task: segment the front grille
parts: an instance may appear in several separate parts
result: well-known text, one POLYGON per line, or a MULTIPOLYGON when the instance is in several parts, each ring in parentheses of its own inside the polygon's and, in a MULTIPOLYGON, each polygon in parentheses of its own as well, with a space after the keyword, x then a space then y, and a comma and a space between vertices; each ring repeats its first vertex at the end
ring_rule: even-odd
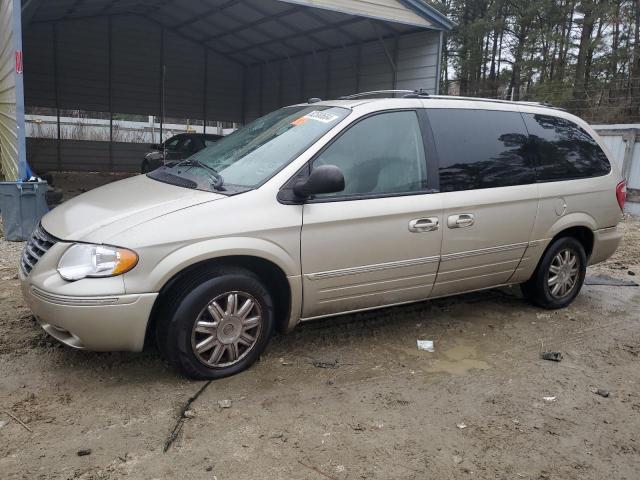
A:
POLYGON ((32 234, 26 245, 21 258, 21 267, 26 276, 28 275, 39 260, 57 241, 57 239, 46 232, 39 223, 39 225, 32 234))

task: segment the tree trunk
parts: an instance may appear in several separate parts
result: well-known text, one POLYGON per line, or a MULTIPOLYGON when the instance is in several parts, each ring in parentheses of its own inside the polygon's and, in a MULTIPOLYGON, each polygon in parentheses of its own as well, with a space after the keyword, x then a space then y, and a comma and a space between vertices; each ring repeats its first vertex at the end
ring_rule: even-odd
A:
POLYGON ((518 28, 519 31, 516 36, 517 43, 514 55, 514 61, 512 67, 512 73, 510 85, 510 89, 511 99, 518 102, 520 99, 521 73, 524 50, 524 43, 526 39, 528 26, 524 25, 519 25, 518 28))
POLYGON ((567 22, 563 26, 563 37, 560 52, 560 67, 558 73, 558 77, 560 81, 564 81, 565 77, 568 54, 571 44, 571 34, 574 21, 575 9, 576 4, 575 0, 572 0, 570 4, 570 14, 567 22))
POLYGON ((635 0, 635 23, 634 36, 633 57, 632 65, 630 69, 630 82, 631 86, 630 91, 631 95, 630 110, 630 114, 636 121, 640 112, 640 0, 635 0))
POLYGON ((573 96, 578 102, 578 106, 582 106, 586 98, 586 77, 588 56, 591 46, 592 36, 595 20, 594 10, 595 4, 591 1, 582 3, 583 13, 582 26, 578 54, 575 70, 573 96))
POLYGON ((598 22, 598 26, 596 36, 594 40, 591 44, 588 50, 587 57, 585 63, 585 69, 584 88, 585 92, 588 92, 590 82, 591 74, 591 70, 593 61, 593 57, 595 48, 600 41, 602 36, 603 21, 601 17, 598 22))
POLYGON ((498 50, 498 41, 500 33, 498 30, 497 24, 493 31, 493 40, 491 52, 491 58, 489 74, 489 93, 493 98, 497 97, 497 90, 496 67, 496 57, 498 50))

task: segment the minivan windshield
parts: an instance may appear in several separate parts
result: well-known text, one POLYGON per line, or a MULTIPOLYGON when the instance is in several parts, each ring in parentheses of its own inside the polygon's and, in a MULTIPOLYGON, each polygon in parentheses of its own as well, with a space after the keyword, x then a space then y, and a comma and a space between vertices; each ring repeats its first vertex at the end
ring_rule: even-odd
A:
POLYGON ((349 114, 351 110, 337 107, 305 105, 282 108, 258 119, 212 145, 196 153, 184 161, 170 167, 164 167, 150 173, 149 177, 161 181, 199 189, 225 191, 242 191, 259 186, 302 153, 349 114), (176 176, 189 181, 171 181, 176 176))

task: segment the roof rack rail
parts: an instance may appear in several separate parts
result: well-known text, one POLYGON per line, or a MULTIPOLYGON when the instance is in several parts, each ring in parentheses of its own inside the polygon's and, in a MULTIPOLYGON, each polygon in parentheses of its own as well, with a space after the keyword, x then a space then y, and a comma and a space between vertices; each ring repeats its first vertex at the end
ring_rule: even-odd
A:
POLYGON ((484 102, 488 102, 506 104, 517 104, 533 106, 540 106, 563 111, 564 109, 554 106, 548 102, 516 101, 476 97, 444 95, 431 95, 424 89, 416 90, 382 90, 363 92, 339 97, 339 100, 349 100, 368 97, 373 97, 383 95, 387 95, 389 99, 397 95, 401 98, 429 98, 443 100, 458 100, 484 102))
POLYGON ((339 97, 339 100, 348 100, 361 98, 373 96, 386 95, 400 95, 404 98, 413 98, 428 97, 429 95, 425 90, 421 89, 419 90, 379 90, 375 91, 361 92, 354 94, 339 97))
POLYGON ((477 97, 456 96, 448 95, 432 95, 430 98, 442 100, 461 100, 470 101, 487 102, 507 104, 517 104, 533 106, 540 106, 553 109, 560 110, 565 110, 562 108, 553 106, 553 105, 545 101, 541 102, 527 101, 515 101, 500 99, 496 99, 477 97))

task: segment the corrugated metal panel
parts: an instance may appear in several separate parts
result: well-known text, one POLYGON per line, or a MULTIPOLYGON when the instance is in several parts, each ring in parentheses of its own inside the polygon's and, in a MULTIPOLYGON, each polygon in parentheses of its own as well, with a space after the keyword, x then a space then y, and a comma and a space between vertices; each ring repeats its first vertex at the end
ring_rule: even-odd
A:
POLYGON ((282 0, 283 2, 331 10, 366 17, 424 27, 434 27, 433 23, 425 19, 406 7, 396 0, 282 0))
POLYGON ((304 62, 304 89, 302 95, 306 99, 313 97, 326 98, 328 94, 329 76, 328 64, 330 52, 326 51, 310 55, 303 58, 304 62))
POLYGON ((391 62, 395 54, 395 43, 392 41, 385 41, 383 47, 383 42, 379 41, 373 41, 363 45, 360 53, 359 68, 359 91, 371 91, 394 87, 394 72, 391 62))
POLYGON ((282 85, 283 90, 282 97, 282 101, 283 105, 293 104, 303 101, 304 97, 302 77, 304 68, 304 61, 300 58, 295 58, 288 60, 279 61, 281 67, 282 85))
POLYGON ((164 46, 164 62, 166 66, 165 95, 165 115, 169 117, 187 118, 196 114, 202 117, 204 101, 204 71, 205 61, 203 48, 176 35, 169 31, 165 31, 164 46))
POLYGON ((350 47, 331 51, 330 65, 329 70, 330 98, 337 98, 343 95, 354 93, 358 90, 358 47, 350 47))
POLYGON ((33 106, 56 108, 54 70, 53 31, 53 24, 36 24, 29 27, 25 30, 24 41, 25 73, 24 77, 25 89, 25 103, 33 106))
POLYGON ((621 135, 619 136, 602 136, 603 141, 608 148, 611 155, 611 160, 613 165, 618 172, 622 173, 622 165, 624 157, 626 145, 621 135))
POLYGON ((109 112, 108 75, 108 23, 106 17, 97 19, 75 20, 57 24, 57 61, 59 109, 76 109, 81 104, 86 111, 109 112))
POLYGON ((242 122, 243 77, 244 73, 242 66, 217 55, 209 51, 207 63, 208 67, 207 78, 207 118, 211 120, 220 120, 234 122, 242 122))
POLYGON ((397 83, 396 88, 401 89, 407 89, 424 88, 431 93, 436 93, 436 87, 439 76, 438 68, 440 36, 438 32, 420 32, 413 34, 407 35, 400 37, 399 42, 398 57, 397 64, 398 68, 397 83))
MULTIPOLYGON (((165 116, 181 118, 203 118, 205 108, 205 64, 208 65, 207 80, 207 116, 209 120, 242 122, 242 86, 243 66, 211 52, 205 63, 205 48, 165 29, 162 42, 160 26, 137 15, 112 17, 111 72, 112 92, 111 103, 113 112, 160 116, 161 111, 162 53, 164 53, 165 75, 165 116)), ((104 112, 109 112, 109 20, 105 17, 88 20, 70 20, 57 22, 57 59, 59 108, 104 112)), ((27 37, 28 54, 26 58, 27 80, 26 103, 31 106, 56 107, 56 96, 54 75, 53 24, 37 24, 29 29, 27 37)))
MULTIPOLYGON (((637 198, 637 191, 640 191, 640 130, 637 124, 618 124, 614 125, 594 125, 593 128, 599 133, 611 155, 612 162, 617 170, 626 176, 627 186, 630 191, 630 198, 637 198)), ((625 210, 637 214, 640 210, 637 203, 634 205, 629 201, 625 210)))
POLYGON ((640 143, 636 142, 634 146, 629 174, 628 183, 628 188, 635 189, 640 189, 640 143))
POLYGON ((161 112, 161 105, 160 101, 161 93, 161 28, 156 24, 138 16, 118 16, 112 18, 112 98, 113 112, 142 114, 159 116, 161 112))
POLYGON ((2 171, 2 176, 7 180, 15 180, 22 176, 19 165, 21 158, 24 162, 24 130, 19 130, 19 125, 24 125, 24 112, 22 100, 22 75, 16 74, 15 67, 16 63, 15 56, 17 50, 21 50, 20 11, 20 2, 16 0, 1 0, 0 5, 0 140, 0 160, 2 171))
MULTIPOLYGON (((60 171, 83 171, 104 172, 109 171, 109 143, 96 141, 61 140, 61 160, 60 171)), ((112 146, 114 162, 112 172, 129 172, 134 173, 139 172, 144 155, 149 149, 148 144, 112 142, 112 146)), ((28 138, 27 144, 31 166, 39 172, 53 171, 58 170, 57 153, 57 141, 52 139, 28 138)))
POLYGON ((385 40, 386 51, 381 41, 366 42, 359 46, 352 46, 252 67, 248 69, 246 98, 246 119, 251 120, 274 109, 278 106, 306 102, 310 97, 333 98, 358 92, 393 88, 406 89, 424 89, 432 93, 436 91, 439 34, 435 32, 423 32, 393 40, 385 40), (397 69, 395 75, 390 59, 395 61, 397 69))

